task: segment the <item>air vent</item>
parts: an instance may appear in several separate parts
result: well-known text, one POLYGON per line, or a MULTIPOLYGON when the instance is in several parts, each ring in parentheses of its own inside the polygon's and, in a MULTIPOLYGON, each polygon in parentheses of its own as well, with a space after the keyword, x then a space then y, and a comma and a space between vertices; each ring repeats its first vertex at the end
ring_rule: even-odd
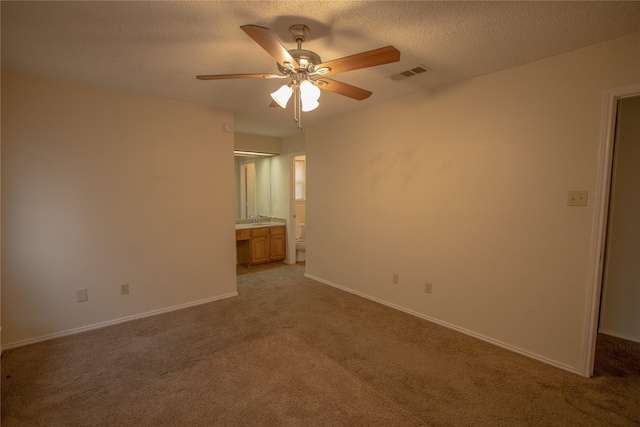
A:
POLYGON ((433 71, 422 65, 420 65, 416 67, 409 70, 404 71, 391 77, 393 81, 394 80, 401 80, 421 74, 431 71, 433 71))

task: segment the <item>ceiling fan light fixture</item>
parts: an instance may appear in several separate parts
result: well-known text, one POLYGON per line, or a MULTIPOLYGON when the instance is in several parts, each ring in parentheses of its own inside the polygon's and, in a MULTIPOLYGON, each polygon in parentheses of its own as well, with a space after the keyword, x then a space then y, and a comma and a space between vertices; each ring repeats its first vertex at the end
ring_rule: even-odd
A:
POLYGON ((304 80, 300 85, 301 95, 303 100, 318 100, 322 91, 315 85, 308 80, 304 80))
POLYGON ((270 94, 272 98, 281 108, 286 108, 288 101, 292 95, 292 88, 288 85, 283 85, 276 91, 270 94))
POLYGON ((320 89, 309 81, 306 80, 300 83, 300 94, 302 106, 302 111, 305 112, 311 111, 319 106, 318 100, 321 93, 320 89))
POLYGON ((303 98, 302 102, 302 106, 301 108, 302 112, 307 112, 311 111, 315 109, 320 105, 317 101, 318 100, 305 101, 303 98))

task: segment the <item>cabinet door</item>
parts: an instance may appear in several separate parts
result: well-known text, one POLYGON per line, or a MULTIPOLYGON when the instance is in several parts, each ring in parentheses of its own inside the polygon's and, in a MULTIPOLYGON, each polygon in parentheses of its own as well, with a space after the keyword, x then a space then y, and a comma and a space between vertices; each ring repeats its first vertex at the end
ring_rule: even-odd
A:
POLYGON ((271 236, 270 243, 270 252, 271 258, 270 256, 271 261, 283 260, 286 256, 285 244, 286 240, 284 234, 277 234, 271 236))
POLYGON ((269 246, 269 228, 263 228, 251 229, 251 264, 265 263, 270 261, 269 246))
POLYGON ((251 239, 251 264, 256 264, 268 262, 270 261, 269 256, 269 241, 268 237, 264 236, 260 236, 251 239))

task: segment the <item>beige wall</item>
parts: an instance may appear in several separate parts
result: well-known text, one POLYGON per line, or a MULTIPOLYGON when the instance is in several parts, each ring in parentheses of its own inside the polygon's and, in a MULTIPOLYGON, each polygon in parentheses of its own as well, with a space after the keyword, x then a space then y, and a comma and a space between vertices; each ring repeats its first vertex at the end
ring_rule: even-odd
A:
POLYGON ((286 137, 282 138, 282 153, 296 153, 305 151, 306 141, 306 135, 304 131, 296 133, 286 137))
POLYGON ((2 323, 4 345, 15 345, 132 316, 215 299, 235 294, 233 182, 233 134, 222 131, 224 123, 233 123, 233 114, 164 100, 10 74, 2 74, 2 264, 2 323), (89 302, 76 303, 76 289, 88 288, 89 302), (121 297, 119 286, 124 283, 130 284, 130 295, 121 297))
POLYGON ((337 285, 578 373, 581 366, 593 224, 594 207, 567 207, 567 190, 595 190, 604 90, 640 82, 640 35, 635 35, 362 110, 306 129, 307 170, 309 199, 307 205, 307 275, 337 285), (433 283, 433 294, 424 293, 424 282, 433 283), (392 273, 399 274, 399 284, 392 284, 392 273))
POLYGON ((609 219, 602 305, 600 321, 600 331, 615 336, 640 342, 640 125, 640 96, 620 100, 618 106, 618 126, 616 131, 615 158, 613 165, 609 219))

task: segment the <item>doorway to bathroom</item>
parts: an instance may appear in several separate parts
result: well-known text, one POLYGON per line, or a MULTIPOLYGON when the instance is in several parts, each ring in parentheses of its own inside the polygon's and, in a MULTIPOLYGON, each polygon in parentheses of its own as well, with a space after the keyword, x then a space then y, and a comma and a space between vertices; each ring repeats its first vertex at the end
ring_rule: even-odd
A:
POLYGON ((292 160, 292 171, 291 175, 292 179, 291 183, 293 204, 291 209, 292 213, 292 221, 294 232, 294 239, 295 257, 295 262, 304 265, 306 262, 306 229, 307 225, 306 216, 306 204, 307 200, 306 187, 306 153, 294 153, 292 160))

